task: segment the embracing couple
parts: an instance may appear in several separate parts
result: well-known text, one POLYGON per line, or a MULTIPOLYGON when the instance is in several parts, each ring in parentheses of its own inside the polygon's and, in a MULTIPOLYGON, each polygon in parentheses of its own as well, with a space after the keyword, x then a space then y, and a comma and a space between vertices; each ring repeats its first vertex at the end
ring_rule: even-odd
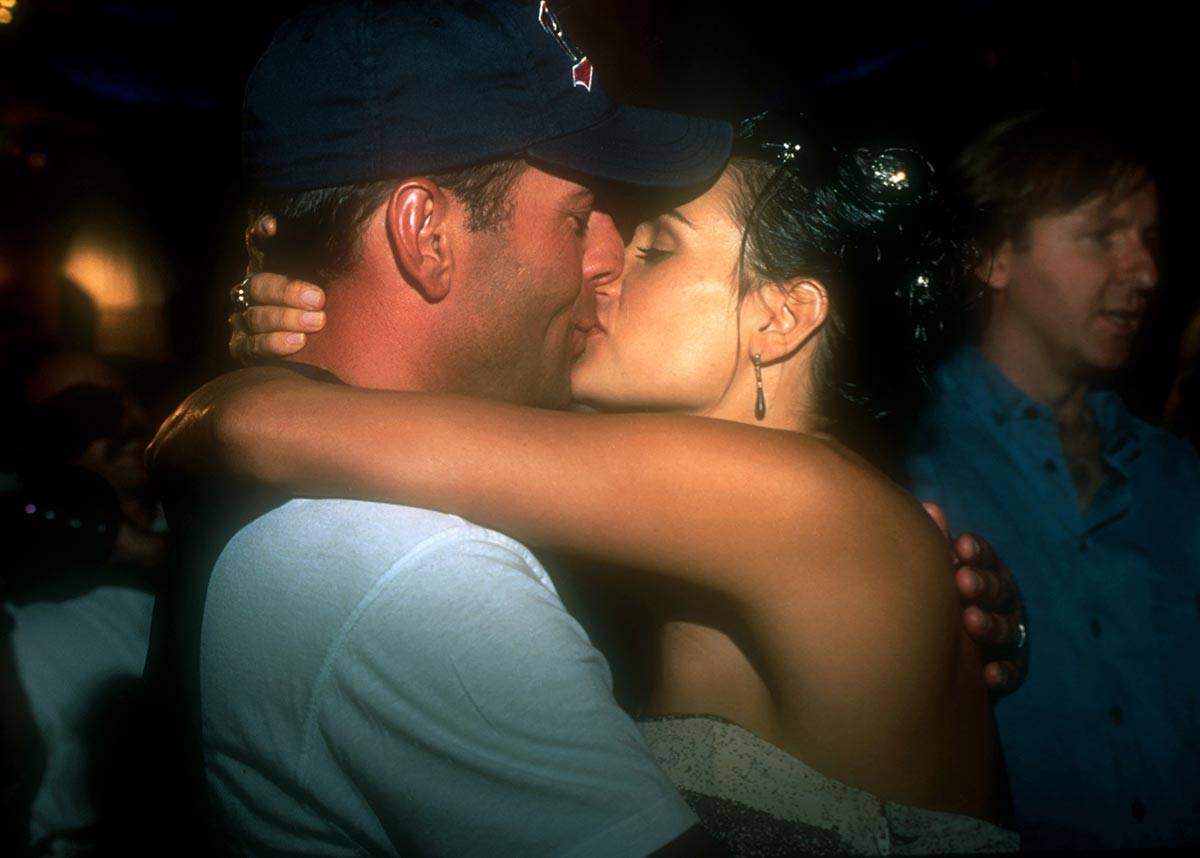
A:
POLYGON ((610 104, 589 62, 543 2, 336 3, 284 25, 252 74, 246 98, 246 164, 262 195, 249 236, 265 272, 246 284, 235 350, 287 360, 224 377, 195 393, 165 425, 150 453, 160 473, 229 473, 292 498, 238 529, 206 575, 195 696, 213 814, 228 847, 259 854, 645 854, 661 849, 759 854, 1011 851, 989 688, 1016 682, 1019 664, 987 659, 1016 653, 1022 629, 1008 578, 981 539, 948 540, 922 506, 852 449, 881 413, 897 409, 960 269, 952 247, 919 227, 938 206, 929 167, 914 151, 882 148, 815 154, 805 138, 749 135, 732 155, 728 125, 610 104), (593 577, 642 611, 648 681, 634 721, 614 700, 609 669, 526 544, 575 557, 562 574, 593 577), (623 242, 613 213, 650 210, 623 242), (599 414, 562 411, 572 400, 599 414))

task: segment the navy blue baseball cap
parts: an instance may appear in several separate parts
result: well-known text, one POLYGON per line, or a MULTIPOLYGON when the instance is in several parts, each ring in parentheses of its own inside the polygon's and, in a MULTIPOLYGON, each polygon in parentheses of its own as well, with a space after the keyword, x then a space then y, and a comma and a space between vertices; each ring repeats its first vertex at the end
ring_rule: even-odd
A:
POLYGON ((604 95, 602 73, 563 31, 551 4, 542 0, 345 0, 312 8, 282 26, 252 72, 245 95, 243 145, 247 177, 259 193, 290 192, 451 170, 520 155, 547 166, 585 177, 650 188, 682 188, 706 183, 720 172, 731 150, 732 130, 725 122, 615 104, 604 95))

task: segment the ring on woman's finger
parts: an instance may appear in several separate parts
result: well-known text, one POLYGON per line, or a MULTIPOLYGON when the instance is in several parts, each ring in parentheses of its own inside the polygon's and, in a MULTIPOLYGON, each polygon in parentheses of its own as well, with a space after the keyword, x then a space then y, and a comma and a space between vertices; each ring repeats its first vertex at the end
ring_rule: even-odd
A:
POLYGON ((1015 642, 1016 649, 1023 649, 1028 641, 1028 630, 1026 624, 1023 622, 1017 622, 1017 639, 1015 642))
POLYGON ((248 310, 251 306, 249 299, 249 291, 250 277, 246 277, 245 279, 231 288, 229 294, 229 299, 236 313, 240 313, 248 310))

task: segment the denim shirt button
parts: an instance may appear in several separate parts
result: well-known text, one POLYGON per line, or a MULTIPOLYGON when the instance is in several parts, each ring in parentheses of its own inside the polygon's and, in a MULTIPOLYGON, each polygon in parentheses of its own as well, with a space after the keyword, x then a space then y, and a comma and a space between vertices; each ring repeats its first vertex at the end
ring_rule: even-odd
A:
POLYGON ((1048 459, 1043 462, 1042 466, 1044 471, 1049 474, 1054 474, 1057 470, 1057 465, 1052 459, 1048 459))
POLYGON ((1123 709, 1119 706, 1113 706, 1108 711, 1110 719, 1114 725, 1119 726, 1123 723, 1123 709))
POLYGON ((1131 806, 1131 814, 1136 821, 1142 821, 1146 815, 1146 806, 1139 800, 1135 800, 1131 806))
POLYGON ((1037 418, 1038 414, 1037 410, 1034 406, 1030 405, 1031 406, 1026 406, 1023 412, 1023 416, 1028 419, 1033 419, 1037 418))
POLYGON ((1100 637, 1102 633, 1102 628, 1099 619, 1093 618, 1090 624, 1090 631, 1093 637, 1096 638, 1100 637))

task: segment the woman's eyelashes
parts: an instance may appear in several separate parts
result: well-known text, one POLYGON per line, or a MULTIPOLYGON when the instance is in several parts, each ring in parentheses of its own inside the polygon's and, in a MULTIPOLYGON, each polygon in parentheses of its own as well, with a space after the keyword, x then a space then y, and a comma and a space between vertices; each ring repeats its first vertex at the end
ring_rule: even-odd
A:
POLYGON ((639 247, 636 248, 640 259, 644 260, 648 264, 654 264, 673 254, 671 251, 653 247, 639 247))

